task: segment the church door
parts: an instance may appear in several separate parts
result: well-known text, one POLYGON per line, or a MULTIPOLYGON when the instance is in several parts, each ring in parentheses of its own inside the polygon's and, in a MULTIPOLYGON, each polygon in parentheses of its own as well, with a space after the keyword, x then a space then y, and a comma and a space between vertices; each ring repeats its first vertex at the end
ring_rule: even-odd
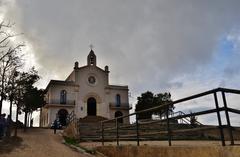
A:
POLYGON ((87 115, 90 116, 96 116, 96 102, 95 98, 92 97, 88 99, 87 102, 87 115))

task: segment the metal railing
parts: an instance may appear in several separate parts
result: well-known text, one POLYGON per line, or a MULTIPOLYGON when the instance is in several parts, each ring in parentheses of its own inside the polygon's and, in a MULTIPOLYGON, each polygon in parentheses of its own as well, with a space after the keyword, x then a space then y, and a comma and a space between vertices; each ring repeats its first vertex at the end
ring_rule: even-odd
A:
MULTIPOLYGON (((185 124, 191 124, 192 122, 191 123, 191 118, 189 117, 185 117, 180 119, 179 118, 180 123, 185 124)), ((175 113, 171 114, 171 117, 180 116, 185 115, 187 114, 182 111, 176 111, 178 112, 173 112, 175 113)), ((195 123, 198 125, 203 125, 203 124, 196 120, 195 123)))
POLYGON ((80 132, 79 127, 79 120, 80 119, 76 118, 76 114, 75 114, 74 110, 69 114, 67 116, 67 120, 66 118, 67 124, 68 127, 70 124, 74 124, 74 126, 76 130, 76 135, 79 136, 79 130, 80 132))
POLYGON ((76 116, 73 110, 71 113, 67 115, 66 122, 67 120, 67 125, 74 121, 76 118, 76 116))
POLYGON ((202 130, 218 129, 220 134, 220 139, 223 147, 226 145, 225 140, 224 131, 225 127, 228 131, 229 138, 232 146, 233 144, 234 146, 233 130, 229 116, 229 112, 237 114, 240 114, 240 110, 228 107, 225 93, 240 94, 240 90, 223 88, 218 88, 201 93, 173 101, 169 103, 159 106, 140 111, 124 116, 119 117, 109 120, 101 121, 101 140, 103 146, 107 136, 108 131, 115 132, 115 136, 114 141, 115 139, 118 146, 120 141, 123 137, 125 140, 132 139, 136 140, 138 147, 140 144, 141 136, 150 135, 154 136, 155 135, 163 135, 161 134, 167 135, 168 145, 171 146, 172 144, 172 136, 176 133, 183 133, 189 131, 189 130, 193 132, 197 131, 202 130), (210 109, 196 112, 187 114, 181 114, 174 116, 169 115, 167 111, 166 118, 156 121, 151 121, 144 123, 152 125, 153 123, 160 124, 166 124, 166 130, 162 131, 153 132, 149 129, 147 133, 141 133, 140 126, 143 123, 139 123, 139 114, 146 112, 156 111, 158 109, 167 108, 168 112, 171 105, 175 106, 181 103, 198 98, 203 97, 209 95, 213 95, 214 100, 215 104, 213 109, 210 109), (211 114, 216 112, 218 125, 216 127, 210 126, 195 128, 186 129, 178 130, 172 130, 171 126, 173 120, 181 119, 193 116, 197 116, 211 114), (136 116, 136 121, 134 124, 130 124, 124 127, 120 122, 119 124, 119 119, 128 118, 131 116, 136 116), (126 128, 131 128, 129 127, 133 128, 130 130, 136 132, 133 134, 124 133, 122 136, 119 132, 126 128), (223 107, 219 107, 218 97, 217 93, 221 93, 223 103, 223 107), (115 123, 115 126, 110 128, 105 128, 106 123, 115 123), (222 118, 226 117, 226 125, 222 125, 222 118), (220 114, 221 112, 225 112, 225 116, 220 114))

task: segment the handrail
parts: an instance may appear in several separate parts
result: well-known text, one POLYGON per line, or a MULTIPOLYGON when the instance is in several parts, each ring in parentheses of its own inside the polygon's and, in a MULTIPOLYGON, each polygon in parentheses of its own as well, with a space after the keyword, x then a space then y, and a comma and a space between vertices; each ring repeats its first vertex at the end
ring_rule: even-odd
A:
MULTIPOLYGON (((164 105, 154 107, 147 109, 139 111, 137 111, 134 113, 133 113, 123 116, 116 117, 119 119, 119 118, 123 118, 138 114, 151 111, 158 109, 166 108, 166 107, 179 103, 193 99, 205 96, 216 92, 223 91, 231 92, 232 90, 235 93, 239 92, 240 95, 240 90, 229 89, 223 88, 218 88, 214 89, 204 92, 197 94, 191 96, 176 100, 177 101, 173 101, 169 103, 163 104, 164 105)), ((115 119, 117 118, 113 118, 113 119, 101 121, 104 123, 108 121, 110 121, 115 119)))
MULTIPOLYGON (((232 136, 232 129, 228 112, 232 112, 235 113, 240 114, 240 110, 235 109, 227 107, 227 101, 226 103, 225 93, 227 93, 240 94, 240 90, 234 89, 222 88, 220 87, 215 89, 210 90, 200 93, 196 94, 180 99, 158 106, 135 112, 136 113, 130 113, 132 114, 122 116, 107 120, 101 121, 102 131, 102 144, 104 144, 104 130, 108 130, 110 129, 104 129, 104 123, 106 123, 112 121, 116 122, 116 127, 112 127, 110 130, 112 129, 116 128, 115 129, 117 133, 116 140, 117 138, 117 144, 119 144, 119 132, 118 130, 120 129, 118 119, 122 118, 121 119, 136 115, 136 125, 137 143, 139 146, 139 141, 141 134, 139 134, 139 124, 138 115, 142 113, 151 111, 164 108, 164 109, 168 108, 173 105, 177 104, 191 100, 201 97, 213 94, 215 102, 215 108, 198 112, 187 114, 183 113, 182 115, 174 116, 169 116, 169 112, 167 112, 166 116, 168 116, 164 119, 160 120, 158 120, 158 123, 164 120, 167 124, 167 130, 169 146, 171 146, 171 132, 169 122, 170 124, 170 120, 186 118, 192 116, 196 116, 213 113, 217 113, 217 116, 219 124, 218 128, 219 128, 222 143, 223 147, 225 144, 225 140, 223 130, 223 126, 221 120, 221 116, 220 112, 225 111, 225 113, 227 121, 227 129, 228 127, 231 143, 232 144, 234 144, 234 140, 232 136), (218 99, 217 92, 221 92, 224 105, 224 107, 219 107, 218 103, 218 99)), ((154 122, 152 122, 144 122, 144 124, 150 124, 154 122)), ((196 123, 200 124, 202 123, 198 122, 196 123)))
POLYGON ((74 121, 76 117, 74 111, 71 112, 71 113, 67 115, 67 124, 69 124, 73 121, 74 121))
POLYGON ((228 107, 228 111, 232 112, 233 113, 240 114, 240 110, 235 109, 231 108, 228 107))
MULTIPOLYGON (((182 111, 178 111, 176 112, 175 112, 171 115, 174 115, 178 113, 180 113, 180 115, 187 115, 182 111)), ((191 122, 188 118, 187 120, 188 117, 184 117, 186 118, 182 119, 183 121, 187 121, 189 125, 190 123, 191 125, 191 122)), ((201 125, 203 124, 198 121, 195 121, 195 123, 199 124, 197 125, 201 125)), ((190 118, 191 117, 189 117, 189 118, 190 118)))

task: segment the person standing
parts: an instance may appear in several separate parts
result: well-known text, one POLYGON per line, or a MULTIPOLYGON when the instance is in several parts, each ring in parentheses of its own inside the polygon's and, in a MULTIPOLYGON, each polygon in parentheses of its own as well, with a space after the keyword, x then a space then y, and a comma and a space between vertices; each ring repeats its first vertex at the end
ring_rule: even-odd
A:
POLYGON ((56 118, 53 125, 54 127, 54 134, 56 134, 56 129, 57 131, 58 122, 56 118))

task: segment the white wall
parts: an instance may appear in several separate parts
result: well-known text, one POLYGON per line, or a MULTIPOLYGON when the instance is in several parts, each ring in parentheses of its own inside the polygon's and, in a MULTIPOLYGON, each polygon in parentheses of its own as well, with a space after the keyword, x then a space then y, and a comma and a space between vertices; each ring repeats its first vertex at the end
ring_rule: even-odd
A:
MULTIPOLYGON (((75 100, 75 108, 74 106, 75 113, 78 118, 82 118, 87 116, 87 99, 91 97, 95 98, 97 102, 96 106, 97 110, 97 115, 104 117, 109 119, 114 117, 116 111, 109 108, 109 103, 116 103, 116 95, 119 94, 121 98, 121 103, 128 104, 128 87, 121 88, 112 86, 109 86, 108 81, 109 73, 95 66, 85 66, 74 70, 68 78, 70 80, 76 80, 75 84, 80 86, 79 87, 73 86, 62 85, 54 84, 50 86, 48 92, 50 100, 58 100, 60 104, 60 94, 61 90, 67 90, 67 100, 75 100), (88 81, 89 76, 94 76, 96 79, 96 83, 91 85, 88 81)), ((49 119, 49 125, 56 117, 57 112, 60 108, 52 107, 48 109, 49 119)), ((129 110, 120 110, 125 115, 129 114, 129 110)), ((44 114, 41 115, 44 116, 44 114)), ((70 110, 69 111, 70 114, 70 110)))

